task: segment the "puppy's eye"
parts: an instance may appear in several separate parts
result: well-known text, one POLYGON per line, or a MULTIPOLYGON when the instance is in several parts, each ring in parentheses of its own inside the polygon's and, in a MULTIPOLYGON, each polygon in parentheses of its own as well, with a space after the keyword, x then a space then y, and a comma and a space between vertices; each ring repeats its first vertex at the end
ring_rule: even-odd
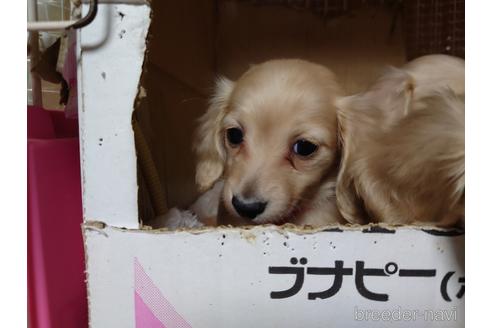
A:
POLYGON ((318 146, 311 142, 303 139, 300 139, 295 142, 292 149, 294 153, 302 157, 306 157, 309 156, 315 152, 318 148, 318 146))
POLYGON ((231 146, 236 146, 240 145, 243 141, 243 133, 241 129, 237 128, 230 128, 226 130, 226 133, 227 139, 231 146))

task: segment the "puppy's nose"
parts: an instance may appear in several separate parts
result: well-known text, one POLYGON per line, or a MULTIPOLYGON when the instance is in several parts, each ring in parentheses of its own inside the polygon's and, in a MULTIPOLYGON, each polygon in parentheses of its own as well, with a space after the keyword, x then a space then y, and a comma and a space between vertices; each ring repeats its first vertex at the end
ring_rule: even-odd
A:
POLYGON ((262 202, 254 201, 250 202, 242 200, 235 196, 233 196, 232 200, 232 204, 237 212, 240 216, 245 217, 252 219, 253 219, 259 215, 264 212, 265 208, 266 208, 267 202, 262 202))

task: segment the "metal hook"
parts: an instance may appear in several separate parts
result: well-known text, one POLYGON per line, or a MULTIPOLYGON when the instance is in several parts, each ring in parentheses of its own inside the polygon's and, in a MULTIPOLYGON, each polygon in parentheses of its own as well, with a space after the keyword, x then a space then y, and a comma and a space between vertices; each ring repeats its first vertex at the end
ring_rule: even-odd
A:
POLYGON ((85 16, 73 24, 67 27, 66 26, 66 30, 73 29, 78 29, 86 26, 90 24, 95 18, 97 14, 98 8, 98 0, 90 0, 90 4, 89 11, 86 16, 85 16))

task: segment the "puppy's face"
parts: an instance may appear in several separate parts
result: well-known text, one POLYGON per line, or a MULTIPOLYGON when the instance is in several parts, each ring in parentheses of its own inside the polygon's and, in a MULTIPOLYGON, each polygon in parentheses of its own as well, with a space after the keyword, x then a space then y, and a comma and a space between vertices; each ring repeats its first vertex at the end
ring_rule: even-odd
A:
MULTIPOLYGON (((202 127, 212 120, 215 125, 215 146, 217 163, 212 171, 221 171, 224 180, 223 199, 224 205, 230 214, 252 224, 271 223, 279 222, 304 206, 315 192, 325 176, 335 165, 337 141, 337 125, 335 108, 333 104, 338 93, 338 88, 330 71, 321 66, 298 60, 275 60, 253 67, 235 83, 222 81, 222 90, 218 90, 215 100, 219 96, 221 101, 220 108, 214 116, 202 120, 202 127)), ((196 178, 200 183, 200 162, 196 178)), ((206 139, 202 130, 201 143, 206 139)), ((207 162, 207 154, 202 164, 207 162)))

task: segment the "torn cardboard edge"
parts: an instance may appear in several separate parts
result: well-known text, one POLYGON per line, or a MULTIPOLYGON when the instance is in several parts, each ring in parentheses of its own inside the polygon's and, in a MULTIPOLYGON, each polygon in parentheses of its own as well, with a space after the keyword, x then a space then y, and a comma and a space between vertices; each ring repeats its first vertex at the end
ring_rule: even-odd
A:
POLYGON ((309 234, 313 234, 321 232, 332 232, 359 231, 363 233, 379 233, 390 234, 394 233, 398 230, 408 230, 421 231, 436 236, 443 236, 448 237, 465 235, 465 230, 460 228, 443 228, 427 225, 393 225, 381 223, 372 223, 364 225, 353 224, 345 225, 337 224, 314 228, 307 226, 298 226, 288 223, 280 226, 271 224, 243 226, 242 227, 224 226, 213 227, 208 226, 197 228, 183 228, 172 230, 165 228, 153 229, 149 226, 141 225, 139 229, 119 227, 109 225, 102 221, 92 220, 87 220, 82 225, 82 230, 90 230, 97 231, 105 235, 108 229, 126 232, 133 232, 157 234, 185 233, 194 234, 201 234, 220 231, 227 232, 253 233, 259 231, 266 230, 275 231, 281 233, 292 233, 300 235, 309 234))

